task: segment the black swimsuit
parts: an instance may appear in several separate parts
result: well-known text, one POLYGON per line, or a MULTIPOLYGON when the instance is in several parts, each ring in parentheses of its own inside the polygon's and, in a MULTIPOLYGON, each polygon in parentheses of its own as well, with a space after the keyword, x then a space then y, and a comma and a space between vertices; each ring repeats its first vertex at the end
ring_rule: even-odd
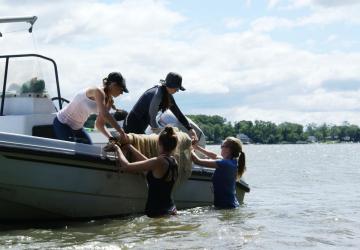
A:
POLYGON ((172 191, 178 172, 178 166, 176 160, 172 157, 164 157, 169 163, 167 172, 165 173, 163 177, 159 178, 154 177, 152 171, 149 171, 146 176, 148 184, 148 196, 145 211, 146 215, 150 217, 155 217, 174 214, 176 213, 176 208, 172 196, 172 191))

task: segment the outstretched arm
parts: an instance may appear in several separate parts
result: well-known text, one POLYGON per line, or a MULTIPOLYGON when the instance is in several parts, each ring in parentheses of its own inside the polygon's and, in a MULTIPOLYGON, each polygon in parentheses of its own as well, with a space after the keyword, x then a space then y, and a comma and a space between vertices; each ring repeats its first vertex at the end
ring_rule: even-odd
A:
POLYGON ((192 155, 192 159, 196 165, 197 164, 205 167, 213 168, 217 168, 218 166, 215 159, 202 159, 198 157, 194 151, 194 149, 191 153, 192 155))
POLYGON ((101 132, 107 137, 111 137, 111 135, 107 129, 106 130, 105 122, 108 122, 113 128, 119 132, 122 138, 126 138, 126 135, 124 131, 119 125, 117 122, 109 112, 107 107, 105 105, 105 96, 103 92, 100 89, 96 88, 94 92, 95 100, 98 108, 99 114, 96 120, 96 124, 95 124, 97 128, 101 132))
POLYGON ((222 157, 211 151, 201 147, 197 144, 193 145, 194 149, 198 150, 199 151, 207 156, 211 159, 222 159, 222 157))
POLYGON ((175 100, 172 95, 170 95, 171 103, 170 109, 175 116, 186 129, 188 129, 190 136, 193 142, 198 142, 198 140, 199 140, 195 131, 191 126, 189 122, 185 116, 179 108, 176 103, 175 100))
POLYGON ((123 146, 120 148, 127 150, 131 153, 134 160, 135 161, 143 161, 149 159, 144 155, 132 145, 131 144, 127 144, 123 146))
POLYGON ((122 151, 118 146, 115 146, 116 152, 118 155, 118 159, 120 163, 122 171, 132 173, 137 173, 141 172, 154 170, 157 165, 159 165, 159 159, 157 158, 145 159, 145 160, 129 163, 122 151))
POLYGON ((170 109, 175 116, 186 129, 191 130, 192 128, 189 122, 188 121, 185 116, 177 105, 173 96, 171 95, 170 94, 171 105, 169 109, 170 109))

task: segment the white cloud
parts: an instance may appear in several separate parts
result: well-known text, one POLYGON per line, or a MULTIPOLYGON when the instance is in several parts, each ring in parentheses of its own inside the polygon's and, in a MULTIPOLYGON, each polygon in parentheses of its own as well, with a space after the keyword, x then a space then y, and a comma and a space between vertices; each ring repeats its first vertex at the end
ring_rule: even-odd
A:
POLYGON ((293 28, 298 28, 317 25, 321 26, 330 25, 337 23, 343 24, 358 25, 360 24, 360 17, 358 14, 360 10, 360 1, 356 0, 346 0, 342 1, 336 0, 295 0, 288 2, 289 1, 272 0, 268 0, 268 4, 269 8, 276 8, 284 12, 300 8, 308 10, 309 14, 296 18, 287 17, 287 18, 272 16, 267 16, 261 17, 252 21, 251 26, 255 31, 262 32, 269 32, 276 29, 293 28))
POLYGON ((327 37, 329 38, 326 39, 328 43, 330 43, 336 41, 338 38, 338 36, 334 34, 331 35, 327 37))
POLYGON ((286 18, 272 17, 261 17, 252 22, 251 25, 252 29, 257 32, 269 32, 275 29, 282 28, 291 28, 295 26, 296 24, 292 21, 286 18))
POLYGON ((287 29, 298 28, 317 25, 322 26, 329 25, 337 23, 344 23, 356 25, 360 25, 360 17, 358 14, 360 10, 360 4, 359 7, 351 8, 347 6, 343 8, 322 9, 314 11, 310 14, 306 16, 301 17, 294 19, 277 17, 273 16, 267 16, 258 18, 251 22, 251 27, 253 31, 260 32, 270 32, 276 29, 287 29))
POLYGON ((245 0, 245 4, 248 6, 250 6, 252 2, 252 0, 245 0))
MULTIPOLYGON (((34 28, 41 51, 57 59, 60 70, 60 76, 66 89, 64 91, 65 95, 73 94, 74 82, 77 82, 76 87, 78 89, 90 84, 97 84, 110 70, 121 70, 125 76, 130 76, 129 83, 133 81, 143 84, 143 83, 152 84, 165 74, 181 56, 184 45, 172 32, 175 25, 185 20, 181 15, 169 10, 161 1, 141 0, 139 1, 124 1, 112 4, 99 3, 95 1, 79 1, 45 2, 38 6, 25 1, 23 5, 17 6, 17 15, 30 15, 27 13, 37 13, 39 19, 34 28)), ((1 47, 12 53, 28 52, 27 45, 32 45, 31 39, 24 40, 21 36, 28 37, 26 33, 12 35, 4 33, 4 38, 1 42, 1 47)), ((1 14, 12 7, 5 4, 5 8, 0 10, 1 14)))
POLYGON ((238 28, 242 26, 244 22, 244 20, 240 18, 226 18, 224 21, 225 27, 229 28, 230 29, 238 28))
POLYGON ((316 40, 312 39, 307 39, 305 42, 305 44, 309 47, 314 47, 316 44, 316 40))
POLYGON ((303 95, 293 95, 288 97, 288 103, 292 106, 294 110, 298 110, 306 112, 311 112, 315 111, 318 112, 322 112, 335 111, 333 112, 349 111, 349 112, 359 110, 360 104, 360 100, 358 97, 360 93, 360 90, 355 92, 327 92, 322 89, 318 89, 309 94, 303 95))
POLYGON ((277 6, 281 1, 282 0, 268 0, 268 6, 269 8, 273 8, 277 6))
POLYGON ((360 17, 358 16, 358 12, 360 9, 360 5, 356 7, 351 7, 349 6, 336 8, 326 9, 322 9, 314 11, 311 15, 301 18, 297 20, 297 26, 314 25, 327 25, 337 23, 360 24, 360 17))
MULTIPOLYGON (((177 26, 192 20, 169 8, 165 2, 147 0, 115 2, 110 4, 88 1, 34 2, 23 1, 20 5, 10 1, 1 1, 0 17, 17 7, 15 15, 38 15, 39 19, 34 28, 40 53, 53 57, 58 63, 64 96, 70 98, 77 91, 90 85, 98 85, 110 71, 121 71, 127 80, 130 93, 119 98, 119 105, 130 108, 145 89, 155 84, 170 71, 177 71, 182 74, 187 92, 197 94, 200 101, 211 93, 214 100, 222 93, 238 93, 239 97, 247 103, 245 107, 225 107, 219 102, 220 109, 198 110, 193 107, 187 108, 187 112, 205 112, 224 116, 231 120, 243 119, 248 120, 258 119, 278 122, 285 121, 302 122, 341 122, 346 120, 360 124, 358 112, 351 107, 359 106, 359 93, 333 92, 324 89, 324 82, 335 79, 352 79, 360 82, 360 54, 353 52, 334 52, 318 53, 310 52, 287 43, 275 41, 266 33, 278 27, 289 28, 321 22, 321 14, 315 14, 305 18, 291 19, 271 17, 262 17, 253 22, 251 31, 214 33, 206 27, 201 30, 188 30, 177 26)), ((19 48, 32 44, 31 38, 23 34, 5 34, 0 40, 0 52, 18 53, 30 50, 19 48)), ((237 28, 242 25, 242 19, 231 18, 224 23, 230 28, 237 28)), ((326 23, 341 19, 335 10, 335 17, 329 14, 326 23)), ((270 0, 269 5, 275 8, 280 2, 270 0)))
POLYGON ((290 4, 291 6, 296 7, 317 7, 334 8, 344 6, 348 6, 359 5, 360 3, 358 0, 292 0, 290 4))

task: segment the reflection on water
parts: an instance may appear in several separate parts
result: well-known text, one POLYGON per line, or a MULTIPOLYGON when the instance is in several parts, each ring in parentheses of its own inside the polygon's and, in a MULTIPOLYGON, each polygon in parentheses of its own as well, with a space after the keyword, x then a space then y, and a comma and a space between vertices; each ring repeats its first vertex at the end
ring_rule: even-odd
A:
POLYGON ((240 249, 357 249, 360 244, 360 194, 359 144, 347 145, 246 145, 248 168, 246 179, 251 188, 251 192, 245 196, 245 204, 234 210, 216 210, 212 207, 202 207, 179 211, 177 216, 153 219, 141 215, 128 217, 77 222, 18 225, 0 225, 0 248, 12 247, 18 249, 142 249, 240 249))

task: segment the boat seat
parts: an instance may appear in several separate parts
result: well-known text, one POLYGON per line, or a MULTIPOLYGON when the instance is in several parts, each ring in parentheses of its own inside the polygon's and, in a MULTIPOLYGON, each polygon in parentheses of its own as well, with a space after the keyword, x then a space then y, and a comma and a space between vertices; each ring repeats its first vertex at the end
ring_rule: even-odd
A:
POLYGON ((41 125, 33 126, 32 131, 32 135, 34 136, 46 138, 56 139, 53 129, 53 125, 52 124, 50 125, 41 125))

